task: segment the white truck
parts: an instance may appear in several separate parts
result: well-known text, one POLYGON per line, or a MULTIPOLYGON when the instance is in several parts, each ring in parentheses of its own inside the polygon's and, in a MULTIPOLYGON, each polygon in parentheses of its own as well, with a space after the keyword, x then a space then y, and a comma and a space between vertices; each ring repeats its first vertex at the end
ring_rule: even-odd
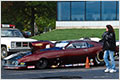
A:
POLYGON ((23 35, 19 30, 15 28, 15 25, 3 24, 1 26, 1 57, 2 59, 9 55, 10 52, 16 52, 30 50, 31 49, 29 45, 30 42, 36 41, 38 40, 32 39, 31 39, 23 37, 23 35))

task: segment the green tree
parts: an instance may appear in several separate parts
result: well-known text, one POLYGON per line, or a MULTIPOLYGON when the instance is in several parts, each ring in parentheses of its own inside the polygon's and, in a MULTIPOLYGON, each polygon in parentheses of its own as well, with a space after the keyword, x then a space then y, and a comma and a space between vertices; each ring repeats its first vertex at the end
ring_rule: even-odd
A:
POLYGON ((34 32, 34 23, 35 21, 39 29, 39 31, 43 32, 45 26, 46 27, 50 27, 55 28, 56 14, 56 2, 46 1, 2 1, 1 4, 1 21, 2 25, 4 23, 11 24, 15 24, 17 27, 18 28, 22 30, 25 30, 32 31, 32 35, 34 32))

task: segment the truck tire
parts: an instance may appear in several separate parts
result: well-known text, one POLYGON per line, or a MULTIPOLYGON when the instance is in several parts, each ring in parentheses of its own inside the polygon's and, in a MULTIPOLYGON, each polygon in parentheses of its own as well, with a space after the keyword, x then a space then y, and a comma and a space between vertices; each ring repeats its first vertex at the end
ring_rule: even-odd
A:
POLYGON ((1 59, 3 59, 8 56, 8 53, 6 47, 2 47, 1 50, 1 59))

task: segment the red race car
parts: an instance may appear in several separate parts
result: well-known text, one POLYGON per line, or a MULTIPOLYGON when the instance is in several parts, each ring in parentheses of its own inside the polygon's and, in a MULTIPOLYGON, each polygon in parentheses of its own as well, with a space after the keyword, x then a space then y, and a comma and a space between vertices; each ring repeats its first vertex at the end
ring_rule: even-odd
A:
POLYGON ((31 52, 29 51, 25 52, 21 52, 14 54, 11 55, 5 58, 2 63, 3 63, 4 68, 7 69, 15 69, 28 68, 32 67, 33 68, 37 68, 42 69, 52 66, 50 65, 55 65, 60 64, 58 65, 72 64, 81 63, 85 63, 86 59, 86 57, 89 57, 89 59, 93 59, 94 63, 97 64, 102 65, 104 64, 102 48, 102 44, 98 43, 100 42, 90 41, 79 40, 76 40, 72 41, 60 41, 55 43, 54 46, 53 48, 53 46, 50 48, 40 49, 36 49, 38 50, 31 52))

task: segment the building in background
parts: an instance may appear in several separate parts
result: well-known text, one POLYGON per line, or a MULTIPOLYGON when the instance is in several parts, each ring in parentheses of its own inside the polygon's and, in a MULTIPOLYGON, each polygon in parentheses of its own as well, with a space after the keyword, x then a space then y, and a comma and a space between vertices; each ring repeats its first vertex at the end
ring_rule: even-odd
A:
POLYGON ((57 14, 56 29, 60 29, 73 28, 106 28, 104 27, 108 24, 111 24, 114 28, 118 28, 119 26, 119 1, 61 1, 57 2, 57 14))

